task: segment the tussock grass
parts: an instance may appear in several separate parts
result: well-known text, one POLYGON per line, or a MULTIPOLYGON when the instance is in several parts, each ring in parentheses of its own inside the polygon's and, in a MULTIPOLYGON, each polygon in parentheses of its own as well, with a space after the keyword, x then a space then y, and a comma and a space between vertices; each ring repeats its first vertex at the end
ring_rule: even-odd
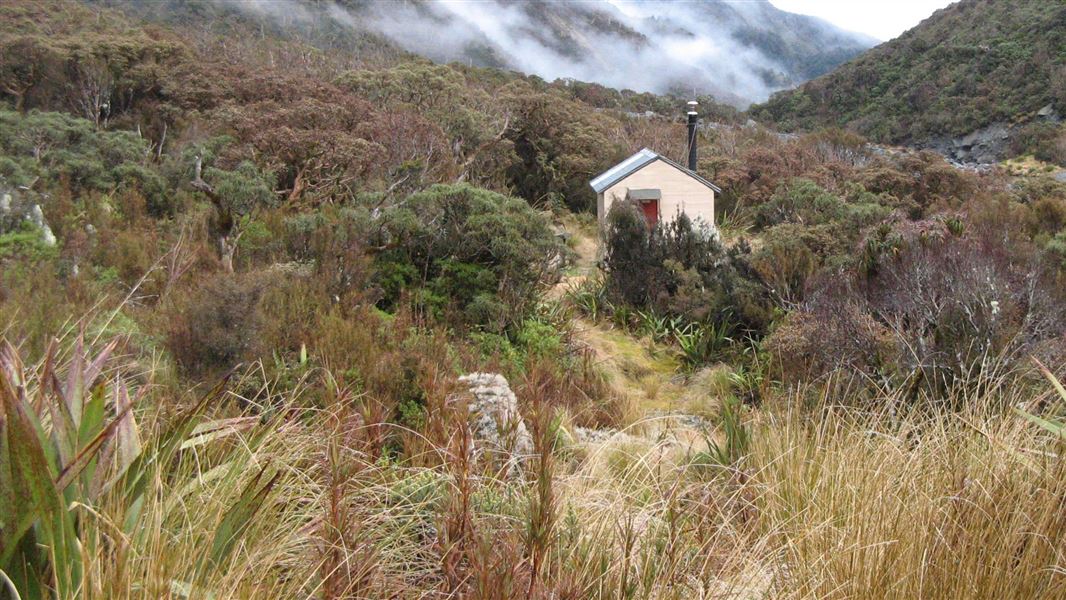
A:
MULTIPOLYGON (((463 417, 465 407, 451 396, 444 376, 430 395, 425 430, 414 431, 380 420, 369 397, 349 391, 321 372, 325 397, 309 405, 293 397, 285 410, 240 413, 222 394, 198 413, 165 408, 182 403, 131 377, 118 356, 92 388, 105 399, 121 384, 131 390, 141 455, 152 459, 135 467, 145 483, 138 493, 119 483, 87 496, 74 487, 63 490, 62 514, 74 525, 77 552, 58 554, 45 535, 36 535, 42 589, 19 589, 21 598, 670 598, 1066 598, 1066 464, 1060 435, 1015 413, 972 408, 954 412, 896 411, 863 412, 826 403, 815 411, 795 409, 799 401, 758 413, 741 408, 733 432, 712 431, 712 444, 671 416, 648 419, 578 450, 560 445, 562 415, 554 410, 541 382, 525 386, 537 452, 526 462, 523 478, 508 478, 478 458, 463 417), (169 451, 162 440, 185 418, 189 425, 169 451), (383 427, 403 443, 391 449, 380 444, 383 427), (55 575, 79 573, 58 586, 55 575), (728 445, 728 438, 742 435, 745 442, 728 445)), ((56 427, 40 404, 49 398, 42 364, 5 369, 5 390, 28 389, 24 407, 40 415, 44 440, 56 427)), ((12 435, 13 396, 5 392, 5 466, 21 451, 12 435)), ((81 350, 63 348, 54 370, 65 382, 81 350)), ((997 387, 1000 399, 970 406, 1016 404, 1026 396, 997 387)), ((19 578, 21 550, 3 566, 5 577, 19 578)), ((32 531, 48 533, 43 517, 32 531)))
POLYGON ((1066 596, 1066 480, 1066 464, 1059 449, 1034 428, 1009 415, 988 415, 980 411, 909 418, 890 426, 891 420, 830 412, 819 423, 791 414, 755 433, 750 465, 761 534, 775 540, 779 593, 785 598, 1025 598, 1066 596))

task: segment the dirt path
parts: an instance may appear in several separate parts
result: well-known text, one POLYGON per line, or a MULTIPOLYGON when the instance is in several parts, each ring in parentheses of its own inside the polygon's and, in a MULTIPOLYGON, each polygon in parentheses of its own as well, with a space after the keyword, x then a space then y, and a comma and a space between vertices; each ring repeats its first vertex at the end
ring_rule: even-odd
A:
POLYGON ((547 297, 551 299, 561 299, 570 289, 575 289, 584 283, 586 279, 596 271, 596 263, 598 248, 598 243, 595 232, 590 227, 571 222, 565 224, 566 229, 570 234, 570 247, 574 254, 574 262, 566 268, 559 282, 548 291, 547 297))
MULTIPOLYGON (((639 338, 606 322, 597 322, 583 318, 576 318, 573 323, 573 335, 576 342, 591 351, 598 365, 608 380, 614 392, 628 404, 631 422, 668 415, 688 415, 705 418, 717 412, 721 395, 728 392, 728 367, 721 365, 703 369, 695 373, 686 372, 672 345, 656 343, 647 337, 639 338)), ((567 230, 571 234, 570 245, 575 254, 574 262, 566 271, 560 281, 549 291, 548 298, 560 299, 570 290, 577 288, 597 272, 598 242, 595 231, 591 227, 568 223, 567 230)))
MULTIPOLYGON (((579 469, 558 482, 573 503, 586 506, 611 506, 612 513, 629 515, 632 523, 652 523, 659 517, 655 510, 640 502, 632 502, 643 481, 653 479, 651 474, 668 473, 684 464, 693 454, 708 449, 708 437, 719 443, 723 441, 715 426, 723 397, 731 392, 730 368, 722 363, 692 373, 685 368, 674 345, 655 341, 647 336, 639 337, 605 320, 597 321, 575 315, 571 329, 573 342, 588 351, 614 394, 625 407, 625 414, 617 430, 582 430, 580 441, 585 457, 579 469)), ((567 292, 580 286, 597 272, 598 244, 594 232, 584 228, 567 226, 576 259, 548 294, 549 298, 562 300, 567 292)), ((752 564, 735 577, 716 582, 711 589, 716 596, 742 599, 765 598, 770 587, 772 573, 761 564, 752 564)))

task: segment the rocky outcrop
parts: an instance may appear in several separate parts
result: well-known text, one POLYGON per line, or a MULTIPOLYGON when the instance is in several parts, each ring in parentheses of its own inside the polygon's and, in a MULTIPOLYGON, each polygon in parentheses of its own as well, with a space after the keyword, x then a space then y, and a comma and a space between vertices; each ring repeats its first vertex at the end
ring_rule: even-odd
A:
POLYGON ((935 138, 923 146, 942 154, 950 160, 961 165, 985 165, 997 163, 1008 156, 1011 140, 1019 130, 1032 122, 1060 123, 1063 119, 1050 104, 1033 114, 1030 121, 1013 125, 1003 122, 997 122, 963 136, 948 138, 935 138))
POLYGON ((25 222, 29 223, 40 232, 42 242, 48 246, 54 246, 57 241, 55 236, 45 218, 40 205, 29 200, 6 189, 0 188, 0 234, 16 230, 25 222))
POLYGON ((44 218, 43 212, 39 205, 34 204, 26 218, 36 226, 41 231, 42 241, 49 246, 55 246, 57 239, 44 218))
POLYGON ((995 123, 987 127, 974 131, 967 135, 953 138, 938 138, 930 142, 928 147, 942 154, 950 160, 963 164, 994 164, 1007 154, 1012 128, 1005 123, 995 123))
POLYGON ((517 399, 503 375, 491 373, 470 373, 459 378, 459 382, 466 385, 472 397, 468 402, 472 436, 475 441, 475 450, 478 455, 491 460, 499 460, 510 477, 521 477, 521 461, 534 452, 532 439, 519 411, 517 399))

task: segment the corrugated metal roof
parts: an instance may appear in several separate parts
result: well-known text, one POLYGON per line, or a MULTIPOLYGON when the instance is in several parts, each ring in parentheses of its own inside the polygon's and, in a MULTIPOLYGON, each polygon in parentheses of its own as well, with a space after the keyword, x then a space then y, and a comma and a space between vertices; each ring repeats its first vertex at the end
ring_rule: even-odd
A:
POLYGON ((656 153, 647 148, 645 148, 591 180, 590 184, 597 193, 600 193, 621 179, 652 162, 659 157, 656 153))
POLYGON ((658 154, 648 148, 644 148, 638 152, 590 181, 590 185, 598 194, 602 192, 624 178, 654 161, 661 160, 691 176, 717 192, 721 192, 720 188, 692 171, 669 159, 658 154))

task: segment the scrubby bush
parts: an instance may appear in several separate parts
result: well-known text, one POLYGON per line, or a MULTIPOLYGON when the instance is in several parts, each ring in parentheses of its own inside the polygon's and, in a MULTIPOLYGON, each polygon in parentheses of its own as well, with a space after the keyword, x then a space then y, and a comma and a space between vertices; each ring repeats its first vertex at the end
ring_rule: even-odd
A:
POLYGON ((766 284, 772 298, 782 305, 791 306, 805 297, 808 280, 817 273, 822 264, 819 251, 829 242, 827 232, 790 224, 782 224, 774 227, 764 232, 762 245, 753 254, 751 259, 752 267, 766 284))
POLYGON ((1058 340, 1066 314, 1066 295, 1058 282, 1054 267, 1043 263, 1032 245, 1011 239, 1001 231, 969 227, 959 218, 944 218, 929 221, 886 224, 871 234, 865 246, 863 259, 855 268, 822 275, 815 291, 772 335, 767 345, 784 371, 798 379, 827 374, 842 369, 864 373, 877 381, 904 386, 907 398, 922 392, 933 398, 947 398, 955 386, 983 382, 1026 363, 1027 356, 1040 345, 1058 340))
POLYGON ((606 116, 588 109, 558 93, 542 93, 530 90, 528 85, 514 84, 507 89, 505 98, 514 116, 506 133, 517 159, 508 170, 510 182, 518 194, 540 206, 567 207, 576 212, 589 212, 595 208, 595 196, 587 185, 590 175, 602 171, 625 156, 624 147, 610 143, 613 122, 606 116))
POLYGON ((259 305, 264 283, 253 279, 226 274, 220 274, 205 281, 201 287, 178 303, 170 320, 167 342, 167 347, 181 366, 188 372, 199 373, 221 370, 232 366, 242 360, 254 357, 259 349, 259 328, 264 316, 260 314, 259 305))
POLYGON ((638 208, 630 203, 616 202, 608 215, 605 236, 604 266, 608 296, 617 303, 638 308, 649 308, 660 314, 679 315, 692 322, 711 322, 722 325, 734 325, 740 331, 759 336, 772 320, 772 310, 763 281, 750 262, 750 248, 743 242, 726 249, 718 240, 713 229, 692 222, 684 213, 671 222, 650 228, 638 208))
POLYGON ((844 218, 845 204, 840 198, 822 188, 810 180, 798 179, 779 189, 770 200, 760 206, 756 224, 765 227, 787 222, 811 225, 815 225, 844 218))
POLYGON ((819 282, 812 299, 788 314, 765 341, 764 348, 770 353, 777 376, 790 383, 815 380, 836 373, 868 377, 875 381, 898 359, 900 348, 890 329, 871 315, 861 296, 839 277, 826 276, 819 282))
POLYGON ((1066 128, 1057 123, 1047 122, 1038 122, 1027 125, 1013 135, 1011 141, 1011 152, 1017 155, 1030 154, 1039 160, 1066 167, 1066 128))
POLYGON ((395 306, 404 291, 418 292, 418 303, 433 315, 457 323, 472 324, 498 333, 522 321, 535 305, 538 290, 556 277, 567 249, 551 230, 546 219, 534 211, 524 201, 467 185, 436 185, 412 196, 381 214, 372 228, 369 245, 377 249, 375 259, 375 280, 385 294, 381 306, 395 306))

